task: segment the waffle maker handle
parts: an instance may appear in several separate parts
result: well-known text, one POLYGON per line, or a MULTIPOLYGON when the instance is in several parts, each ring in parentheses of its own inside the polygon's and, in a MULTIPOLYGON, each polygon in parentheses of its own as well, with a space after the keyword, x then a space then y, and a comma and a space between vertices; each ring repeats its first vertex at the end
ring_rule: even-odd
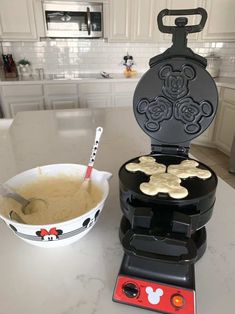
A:
POLYGON ((186 33, 194 33, 202 31, 205 25, 207 18, 207 14, 206 10, 200 7, 193 9, 173 10, 165 9, 161 11, 158 15, 157 19, 158 25, 159 30, 163 33, 169 33, 173 34, 175 32, 176 28, 180 26, 184 27, 186 33), (199 24, 195 25, 191 25, 185 26, 187 23, 187 18, 183 17, 180 17, 176 19, 176 25, 178 26, 167 26, 163 24, 163 17, 168 16, 184 16, 187 15, 201 15, 201 19, 199 24))
POLYGON ((124 249, 127 254, 131 254, 139 257, 143 257, 147 259, 164 261, 171 263, 194 263, 197 257, 197 249, 192 239, 183 240, 157 236, 148 234, 143 232, 139 233, 135 233, 131 228, 124 236, 122 240, 122 244, 124 249), (144 240, 144 241, 148 240, 153 241, 163 241, 166 245, 168 244, 181 246, 186 248, 188 252, 187 254, 182 254, 177 256, 173 256, 153 253, 137 249, 131 244, 135 239, 144 240))

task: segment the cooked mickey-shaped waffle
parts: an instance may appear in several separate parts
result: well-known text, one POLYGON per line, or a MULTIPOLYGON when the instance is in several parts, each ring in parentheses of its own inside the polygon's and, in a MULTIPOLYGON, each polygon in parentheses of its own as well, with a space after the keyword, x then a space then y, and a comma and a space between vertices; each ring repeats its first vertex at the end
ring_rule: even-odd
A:
POLYGON ((200 164, 194 160, 184 160, 179 164, 173 165, 169 165, 167 171, 169 173, 175 175, 179 178, 184 179, 192 177, 197 177, 202 179, 206 179, 210 178, 212 174, 211 173, 210 171, 198 168, 196 167, 200 164))
POLYGON ((140 190, 145 194, 152 196, 156 195, 159 193, 168 193, 170 197, 177 199, 181 199, 187 196, 188 194, 188 190, 180 185, 181 181, 182 180, 173 174, 167 173, 163 173, 161 174, 156 174, 151 176, 149 182, 145 182, 140 184, 140 190))
POLYGON ((150 175, 164 173, 166 170, 166 166, 163 164, 157 163, 155 159, 155 158, 148 156, 143 156, 139 158, 140 163, 130 163, 126 164, 125 168, 129 171, 132 172, 140 171, 146 174, 146 175, 150 175))

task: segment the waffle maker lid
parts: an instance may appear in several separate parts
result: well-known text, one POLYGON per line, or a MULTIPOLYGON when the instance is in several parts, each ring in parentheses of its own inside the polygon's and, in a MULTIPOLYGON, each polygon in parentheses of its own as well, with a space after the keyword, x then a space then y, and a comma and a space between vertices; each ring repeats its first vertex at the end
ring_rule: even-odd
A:
POLYGON ((191 140, 198 136, 208 128, 215 116, 218 103, 218 92, 214 81, 210 75, 206 70, 207 63, 206 59, 194 53, 191 49, 187 47, 187 35, 190 33, 200 32, 204 27, 207 17, 206 11, 202 8, 187 10, 170 10, 166 9, 161 11, 158 16, 158 27, 161 32, 172 34, 173 45, 162 54, 156 56, 150 59, 150 68, 143 76, 140 80, 134 93, 133 106, 135 116, 138 123, 145 133, 151 137, 153 151, 162 151, 162 147, 170 147, 187 155, 187 151, 191 140), (175 19, 176 26, 165 26, 163 23, 163 17, 167 15, 179 16, 186 15, 196 15, 201 15, 201 22, 197 25, 187 25, 188 21, 186 17, 179 17, 175 19))

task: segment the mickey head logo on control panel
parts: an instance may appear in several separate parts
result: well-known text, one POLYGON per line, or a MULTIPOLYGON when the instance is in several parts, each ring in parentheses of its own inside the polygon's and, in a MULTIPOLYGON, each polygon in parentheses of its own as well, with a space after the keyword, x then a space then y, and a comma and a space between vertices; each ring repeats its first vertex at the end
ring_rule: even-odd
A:
POLYGON ((98 210, 93 218, 87 218, 83 223, 83 227, 88 228, 89 228, 94 224, 98 217, 100 212, 100 210, 98 210))
POLYGON ((163 290, 159 288, 154 291, 152 287, 149 286, 145 288, 147 289, 145 290, 148 296, 148 300, 150 304, 154 304, 155 305, 159 304, 161 296, 163 296, 163 290))

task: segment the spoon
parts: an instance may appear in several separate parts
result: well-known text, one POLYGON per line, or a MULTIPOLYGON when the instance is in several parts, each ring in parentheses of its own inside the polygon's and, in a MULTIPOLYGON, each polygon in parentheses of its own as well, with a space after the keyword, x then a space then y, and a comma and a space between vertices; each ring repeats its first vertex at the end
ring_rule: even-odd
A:
POLYGON ((87 166, 86 171, 84 178, 84 180, 82 184, 82 188, 83 187, 87 188, 90 181, 90 179, 92 171, 96 156, 100 139, 103 132, 103 128, 101 127, 97 127, 96 130, 95 138, 94 143, 92 149, 91 155, 87 166))
MULTIPOLYGON (((46 201, 42 199, 30 198, 32 199, 26 199, 22 196, 13 190, 12 188, 5 184, 1 184, 0 187, 0 194, 4 197, 12 198, 13 199, 22 205, 21 210, 23 214, 31 214, 33 211, 33 206, 28 206, 31 205, 35 202, 39 202, 37 201, 44 202, 45 205, 46 203, 46 201)), ((18 213, 17 215, 19 216, 18 213)))
POLYGON ((21 223, 26 224, 26 223, 16 212, 12 210, 11 212, 10 210, 9 217, 10 219, 17 222, 21 223))

